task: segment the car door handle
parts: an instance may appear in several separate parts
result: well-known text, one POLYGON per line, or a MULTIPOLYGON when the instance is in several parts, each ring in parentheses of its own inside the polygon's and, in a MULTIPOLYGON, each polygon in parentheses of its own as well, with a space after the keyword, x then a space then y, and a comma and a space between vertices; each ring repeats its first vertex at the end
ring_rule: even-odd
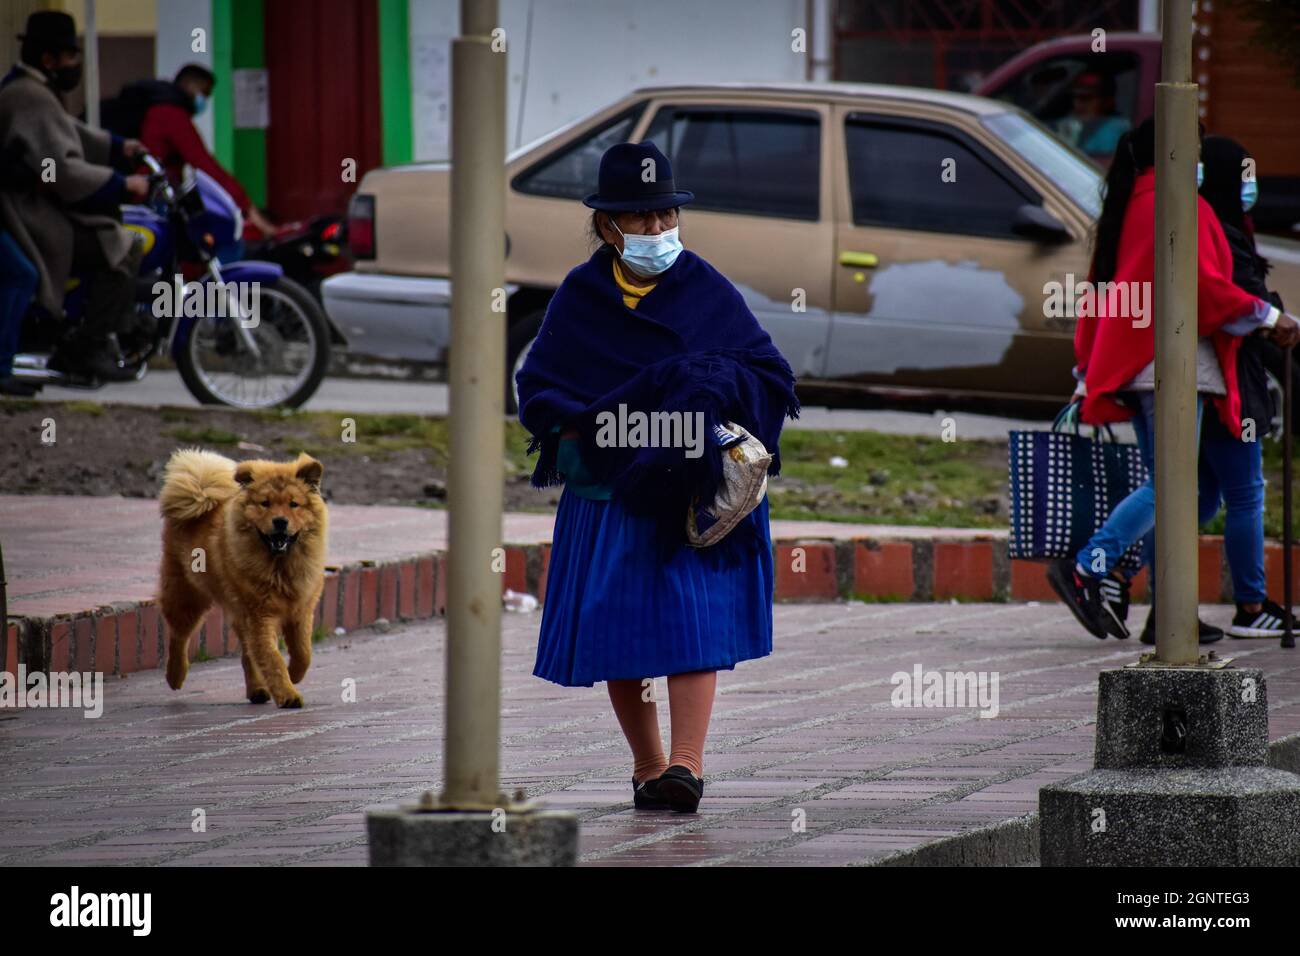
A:
POLYGON ((875 254, 866 252, 845 251, 840 253, 839 258, 839 264, 843 266, 848 266, 864 268, 875 268, 878 264, 878 258, 875 254))

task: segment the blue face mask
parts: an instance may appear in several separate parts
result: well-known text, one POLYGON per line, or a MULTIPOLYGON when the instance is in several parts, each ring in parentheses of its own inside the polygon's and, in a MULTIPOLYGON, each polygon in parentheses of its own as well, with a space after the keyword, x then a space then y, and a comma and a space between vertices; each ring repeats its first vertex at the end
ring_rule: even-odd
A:
POLYGON ((196 93, 193 98, 194 115, 202 114, 206 107, 208 100, 202 93, 196 93))
POLYGON ((1256 203, 1258 198, 1258 186, 1257 181, 1253 181, 1242 182, 1241 193, 1242 207, 1244 212, 1252 209, 1256 203))
POLYGON ((679 229, 675 227, 654 236, 624 235, 611 216, 610 222, 623 239, 624 246, 621 256, 622 261, 637 273, 643 276, 654 276, 662 273, 672 266, 683 249, 678 235, 679 229))
POLYGON ((1202 187, 1204 174, 1203 167, 1203 163, 1198 161, 1196 169, 1196 182, 1198 191, 1202 187))

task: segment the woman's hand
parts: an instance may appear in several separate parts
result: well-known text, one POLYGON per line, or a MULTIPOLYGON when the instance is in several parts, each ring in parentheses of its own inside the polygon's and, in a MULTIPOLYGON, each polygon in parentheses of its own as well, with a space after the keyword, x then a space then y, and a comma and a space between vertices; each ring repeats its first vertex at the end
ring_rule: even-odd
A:
POLYGON ((1277 322, 1271 331, 1271 338, 1279 347, 1286 348, 1293 346, 1300 340, 1300 322, 1293 316, 1287 313, 1282 313, 1279 317, 1277 322))

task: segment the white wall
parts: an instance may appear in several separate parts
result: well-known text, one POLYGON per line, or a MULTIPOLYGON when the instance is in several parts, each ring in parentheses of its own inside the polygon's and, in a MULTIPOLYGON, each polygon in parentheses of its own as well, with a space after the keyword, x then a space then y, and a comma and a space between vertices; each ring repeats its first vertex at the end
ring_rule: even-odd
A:
MULTIPOLYGON (((196 63, 212 68, 212 21, 210 0, 166 0, 157 4, 157 26, 155 56, 155 72, 158 77, 170 78, 186 63, 196 63), (192 31, 199 27, 206 31, 206 51, 201 53, 192 51, 192 31)), ((195 118, 196 125, 210 150, 213 148, 213 127, 212 108, 210 104, 202 115, 195 118)))
MULTIPOLYGON (((501 22, 507 38, 508 108, 507 145, 512 149, 599 108, 643 85, 730 81, 803 81, 807 55, 791 51, 791 30, 805 26, 805 0, 656 0, 500 0, 501 22)), ((422 161, 449 157, 450 40, 459 30, 458 0, 409 0, 414 155, 422 161)))

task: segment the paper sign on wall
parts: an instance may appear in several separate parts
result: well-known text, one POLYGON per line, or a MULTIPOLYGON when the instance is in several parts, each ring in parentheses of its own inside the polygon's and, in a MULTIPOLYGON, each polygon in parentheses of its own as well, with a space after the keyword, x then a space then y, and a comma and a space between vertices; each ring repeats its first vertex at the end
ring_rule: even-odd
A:
POLYGON ((233 89, 234 129, 266 129, 269 124, 268 76, 266 69, 235 69, 233 73, 233 89))

